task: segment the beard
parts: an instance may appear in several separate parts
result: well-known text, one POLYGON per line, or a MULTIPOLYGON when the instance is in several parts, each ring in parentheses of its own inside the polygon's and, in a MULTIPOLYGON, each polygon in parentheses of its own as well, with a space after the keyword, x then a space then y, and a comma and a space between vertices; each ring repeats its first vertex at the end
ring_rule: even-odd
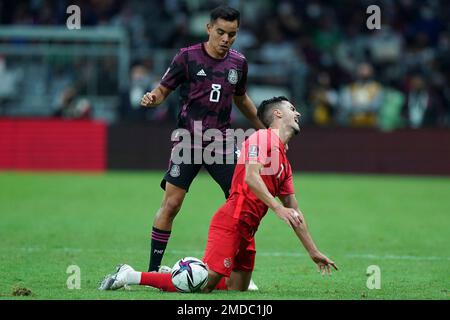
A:
POLYGON ((300 127, 298 126, 291 126, 291 127, 295 136, 296 135, 300 132, 300 127))

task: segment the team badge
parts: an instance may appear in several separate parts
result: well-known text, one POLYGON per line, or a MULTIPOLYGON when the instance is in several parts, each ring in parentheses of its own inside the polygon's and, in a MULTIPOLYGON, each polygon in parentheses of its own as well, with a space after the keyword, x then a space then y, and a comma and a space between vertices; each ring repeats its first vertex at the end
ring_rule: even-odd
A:
POLYGON ((234 86, 238 81, 238 74, 236 70, 234 69, 230 69, 228 75, 228 79, 229 83, 233 84, 234 86))
POLYGON ((258 156, 258 146, 256 145, 250 145, 249 148, 248 153, 248 157, 250 158, 254 158, 258 156))
POLYGON ((225 258, 224 261, 224 266, 229 269, 230 267, 231 269, 231 259, 229 258, 225 258))
POLYGON ((175 178, 180 176, 180 169, 179 165, 175 164, 174 165, 173 164, 169 173, 173 178, 175 178))

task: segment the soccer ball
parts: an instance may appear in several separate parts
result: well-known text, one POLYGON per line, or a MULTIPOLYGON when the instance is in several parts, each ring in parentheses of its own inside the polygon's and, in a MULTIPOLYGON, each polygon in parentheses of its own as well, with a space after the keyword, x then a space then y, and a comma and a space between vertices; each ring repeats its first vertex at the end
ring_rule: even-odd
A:
POLYGON ((208 280, 208 270, 205 264, 200 260, 196 258, 192 257, 186 257, 176 262, 172 269, 171 276, 172 282, 178 291, 186 293, 193 292, 198 292, 202 290, 206 285, 208 280))

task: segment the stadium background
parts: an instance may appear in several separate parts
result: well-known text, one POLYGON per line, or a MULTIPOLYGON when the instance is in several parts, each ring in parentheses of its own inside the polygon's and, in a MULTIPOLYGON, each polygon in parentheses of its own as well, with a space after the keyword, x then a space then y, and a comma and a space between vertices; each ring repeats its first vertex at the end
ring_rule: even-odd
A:
MULTIPOLYGON (((257 103, 273 95, 287 95, 302 112, 302 132, 290 145, 289 156, 296 172, 296 185, 305 201, 306 210, 331 213, 311 218, 322 244, 350 269, 355 265, 347 260, 365 256, 343 252, 376 252, 392 263, 386 268, 403 269, 413 263, 412 278, 405 282, 400 273, 395 274, 390 292, 375 293, 353 283, 353 274, 338 276, 339 289, 312 280, 318 289, 312 293, 304 288, 299 294, 294 287, 273 297, 265 292, 252 298, 448 298, 448 265, 449 191, 449 177, 415 177, 420 174, 439 176, 450 174, 450 4, 446 1, 372 1, 358 0, 336 1, 305 0, 293 1, 257 0, 226 2, 242 11, 242 24, 234 48, 244 54, 249 62, 249 96, 257 103), (369 30, 366 25, 368 5, 381 7, 381 30, 369 30), (347 173, 407 174, 412 176, 354 176, 347 173), (348 232, 348 223, 354 236, 353 241, 335 240, 348 232), (313 174, 332 171, 331 175, 313 174)), ((36 297, 97 298, 96 290, 76 294, 37 279, 22 262, 32 265, 38 260, 53 261, 54 268, 47 271, 45 261, 39 261, 37 270, 51 275, 59 272, 56 282, 65 283, 67 260, 97 268, 82 285, 89 287, 118 260, 126 258, 116 252, 126 252, 138 266, 145 267, 150 219, 160 200, 159 180, 166 166, 170 151, 170 134, 174 127, 178 108, 177 93, 161 106, 150 110, 139 108, 139 101, 143 93, 155 86, 179 48, 206 39, 205 27, 210 9, 223 2, 191 0, 140 1, 96 0, 88 1, 42 0, 0 1, 0 168, 1 232, 6 240, 1 244, 3 269, 0 282, 1 294, 8 296, 12 285, 31 286, 36 297), (81 30, 68 30, 66 23, 71 14, 65 10, 73 4, 81 8, 81 30), (133 212, 136 218, 148 222, 139 229, 122 219, 123 212, 133 212), (118 170, 153 169, 157 172, 114 172, 118 170), (121 230, 111 221, 121 221, 127 230, 121 230), (104 243, 106 238, 117 246, 117 250, 104 243), (104 220, 112 230, 104 232, 104 220), (106 173, 90 175, 85 171, 106 173)), ((207 229, 204 211, 213 213, 222 199, 206 176, 201 175, 183 210, 188 212, 178 221, 197 227, 195 238, 181 227, 165 260, 174 261, 187 246, 200 256, 207 229), (205 189, 212 203, 204 204, 202 194, 205 189)), ((258 282, 278 292, 279 286, 271 287, 282 267, 272 264, 272 256, 263 254, 260 261, 273 273, 267 278, 255 275, 258 282)), ((272 216, 267 223, 274 231, 261 230, 262 248, 283 243, 274 236, 283 230, 272 216)), ((232 115, 234 127, 248 127, 248 123, 234 110, 232 115)), ((365 268, 374 258, 367 253, 360 268, 365 268)), ((281 250, 290 252, 299 249, 291 243, 281 250)), ((135 298, 147 298, 140 290, 135 298)), ((300 257, 287 254, 286 261, 300 257)), ((311 280, 308 275, 303 275, 302 282, 311 280)))
MULTIPOLYGON (((305 135, 294 144, 299 148, 292 148, 296 170, 321 171, 427 173, 433 174, 450 173, 448 145, 449 112, 450 38, 447 17, 450 5, 444 1, 406 1, 376 1, 381 9, 381 30, 369 30, 366 25, 368 1, 231 1, 242 13, 242 26, 234 47, 246 55, 249 62, 249 93, 256 103, 272 95, 287 95, 301 110, 305 135), (342 130, 356 127, 360 130, 342 130)), ((159 139, 159 130, 166 133, 174 127, 178 108, 177 94, 172 95, 162 107, 148 110, 139 107, 140 96, 156 84, 179 48, 205 39, 205 27, 209 10, 221 2, 215 1, 39 1, 0 1, 0 106, 1 154, 0 167, 4 169, 124 169, 165 169, 169 152, 169 139, 159 139), (72 12, 67 13, 67 8, 74 3, 81 9, 81 30, 68 30, 66 24, 72 12), (89 119, 103 122, 107 128, 92 127, 90 140, 84 126, 67 122, 60 126, 56 120, 89 119), (31 123, 18 120, 24 118, 40 119, 31 123), (69 132, 58 131, 60 127, 69 132)), ((233 110, 233 124, 238 127, 249 126, 239 113, 233 110)))

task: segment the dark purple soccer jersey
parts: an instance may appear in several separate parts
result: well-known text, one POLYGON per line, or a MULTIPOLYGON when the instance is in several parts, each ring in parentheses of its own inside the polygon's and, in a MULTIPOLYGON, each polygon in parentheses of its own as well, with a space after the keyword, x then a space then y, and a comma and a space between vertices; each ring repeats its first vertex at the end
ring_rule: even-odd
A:
POLYGON ((174 91, 180 85, 181 106, 178 118, 178 128, 187 129, 192 135, 194 131, 194 121, 202 121, 202 132, 213 127, 225 133, 230 127, 230 116, 232 108, 232 101, 233 95, 241 96, 246 93, 247 72, 248 68, 246 58, 235 50, 230 50, 225 58, 221 59, 213 58, 207 53, 203 43, 181 49, 175 57, 160 84, 174 91))

